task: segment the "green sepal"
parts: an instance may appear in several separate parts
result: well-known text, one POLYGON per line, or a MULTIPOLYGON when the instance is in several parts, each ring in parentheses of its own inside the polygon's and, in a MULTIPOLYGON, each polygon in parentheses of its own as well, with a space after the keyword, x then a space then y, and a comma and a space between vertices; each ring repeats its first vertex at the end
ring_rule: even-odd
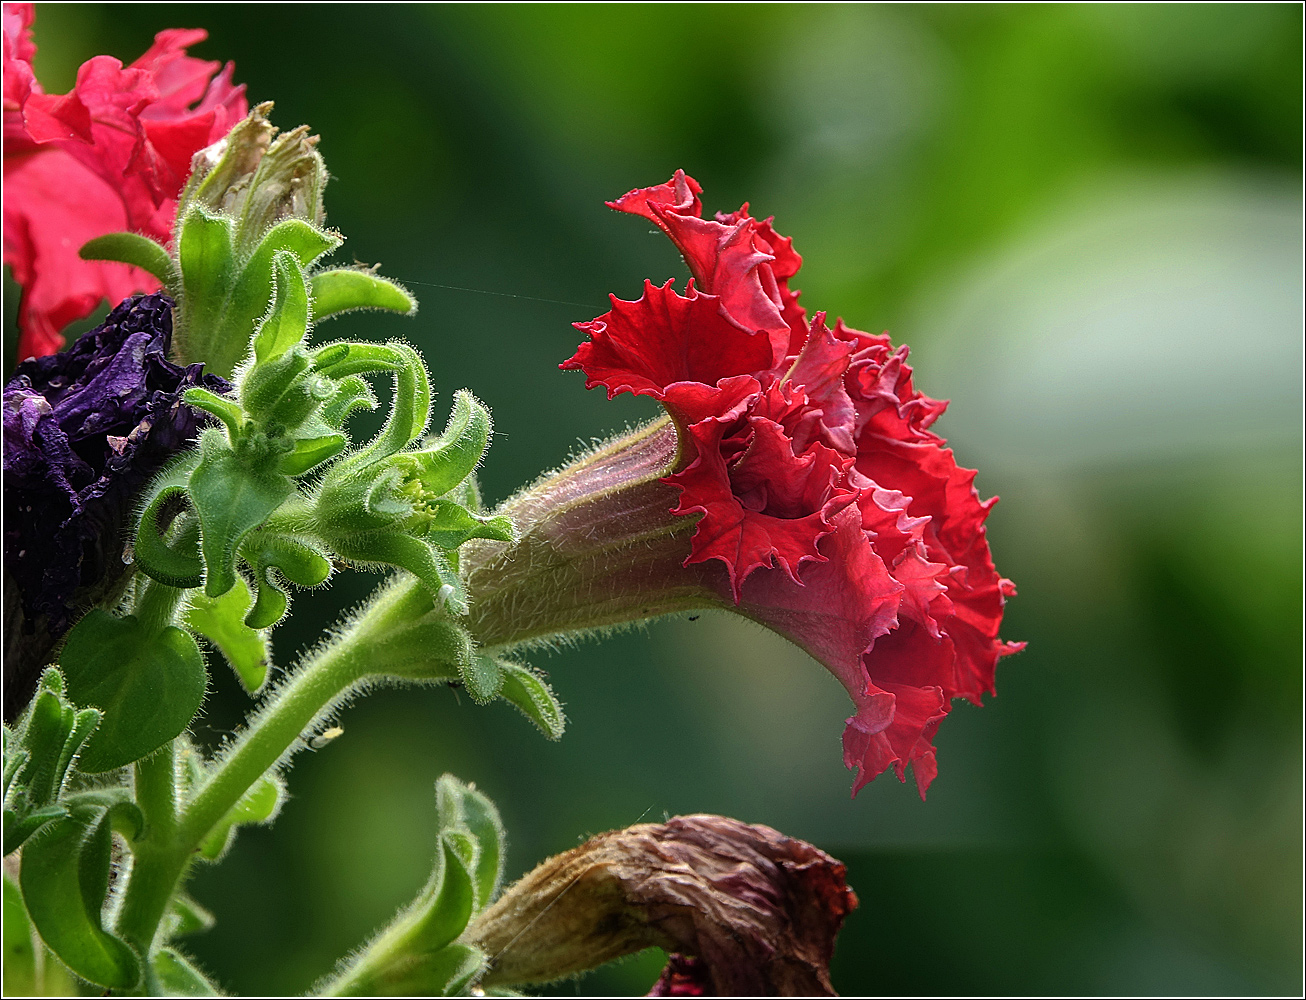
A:
POLYGON ((477 848, 472 872, 476 898, 475 910, 479 911, 489 905, 498 889, 503 870, 505 837, 503 826, 497 809, 489 799, 471 784, 464 784, 452 775, 444 774, 436 783, 437 811, 441 828, 459 826, 466 827, 476 842, 477 848))
POLYGON ((558 740, 565 730, 565 717, 560 704, 546 682, 528 667, 501 660, 499 664, 503 677, 501 696, 511 703, 536 724, 549 739, 558 740))
POLYGON ((4 750, 3 781, 3 800, 7 801, 18 773, 23 768, 30 758, 29 752, 23 748, 9 745, 9 731, 7 726, 3 729, 6 737, 6 745, 4 750))
POLYGON ((101 923, 101 912, 108 886, 111 862, 112 808, 85 802, 55 821, 25 846, 20 873, 20 884, 29 915, 42 940, 77 976, 107 989, 130 990, 141 980, 141 965, 135 951, 123 941, 105 930, 101 923))
POLYGON ((406 995, 465 996, 470 985, 482 974, 488 965, 488 958, 482 950, 473 945, 454 943, 429 956, 422 956, 420 961, 404 980, 414 988, 397 991, 406 995))
POLYGON ((243 341, 235 351, 220 342, 221 325, 227 293, 235 277, 232 221, 195 206, 179 221, 177 242, 182 294, 180 308, 181 327, 178 331, 178 347, 184 362, 204 361, 209 371, 229 378, 236 363, 243 355, 246 346, 243 341))
POLYGON ((359 309, 379 309, 409 315, 416 313, 417 304, 415 299, 399 285, 365 270, 345 269, 334 269, 314 274, 311 279, 314 323, 343 312, 359 309))
POLYGON ((477 653, 459 661, 460 675, 465 687, 474 700, 482 705, 494 699, 500 692, 504 683, 503 674, 494 658, 477 653))
POLYGON ((378 532, 360 537, 331 538, 330 542, 343 558, 356 562, 386 565, 406 570, 416 576, 433 596, 438 596, 445 585, 447 574, 443 572, 440 558, 428 543, 412 536, 396 532, 378 532))
POLYGON ((266 469, 266 459, 260 469, 242 461, 232 452, 206 432, 200 442, 200 461, 189 480, 189 494, 201 522, 201 547, 205 565, 205 595, 216 598, 227 592, 236 582, 235 558, 238 547, 246 536, 264 522, 294 491, 293 482, 283 474, 266 469))
POLYGON ((433 613, 387 636, 385 640, 374 644, 369 651, 369 672, 414 680, 462 682, 462 664, 474 654, 474 646, 468 632, 455 622, 433 613))
POLYGON ((52 801, 58 790, 54 785, 60 758, 72 726, 72 708, 62 696, 63 680, 56 668, 50 667, 44 671, 38 692, 25 714, 20 733, 21 742, 28 756, 25 764, 17 776, 16 785, 23 790, 26 802, 32 808, 43 806, 52 801))
POLYGON ((218 996, 222 995, 216 986, 184 956, 173 949, 165 947, 153 953, 151 960, 152 972, 158 983, 163 989, 163 995, 191 997, 218 996))
POLYGON ((201 841, 198 852, 205 860, 217 861, 229 846, 237 826, 267 822, 274 817, 282 802, 284 790, 279 781, 268 777, 259 779, 226 814, 201 841))
POLYGON ((345 420, 357 412, 364 410, 374 410, 379 404, 377 397, 369 384, 358 375, 349 375, 339 380, 336 390, 332 397, 324 403, 319 415, 321 420, 328 426, 337 430, 342 428, 345 420))
POLYGON ((242 381, 240 389, 241 403, 248 414, 256 419, 262 420, 267 418, 311 365, 311 357, 304 350, 292 348, 271 360, 260 363, 247 374, 242 381))
POLYGON ((52 798, 58 796, 62 791, 68 773, 83 747, 102 720, 104 714, 94 707, 90 707, 75 711, 72 725, 59 758, 52 788, 52 798))
POLYGON ((69 696, 75 703, 100 708, 104 717, 86 744, 77 765, 82 771, 96 773, 118 768, 146 756, 184 731, 200 708, 208 681, 201 652, 190 634, 171 625, 156 631, 132 615, 119 618, 99 609, 91 609, 69 633, 61 657, 69 696))
POLYGON ((164 940, 172 940, 177 938, 206 932, 214 926, 216 921, 212 913, 185 893, 178 893, 170 900, 164 920, 163 933, 164 940))
POLYGON ((79 250, 80 259, 91 261, 115 261, 137 267, 151 274, 170 290, 176 288, 178 275, 172 259, 164 247, 149 238, 130 232, 115 232, 89 240, 79 250))
POLYGON ((317 437, 297 439, 294 443, 294 449, 281 457, 278 468, 281 473, 292 476, 300 476, 342 452, 349 443, 343 433, 333 433, 317 437))
POLYGON ((288 608, 288 599, 284 588, 272 570, 291 583, 301 587, 314 587, 326 582, 332 571, 331 562, 321 553, 301 542, 286 536, 264 531, 252 532, 241 546, 240 555, 253 569, 257 593, 255 603, 246 616, 245 624, 252 628, 269 628, 281 620, 288 608))
MULTIPOLYGON (((309 305, 307 283, 299 260, 293 252, 279 250, 270 255, 272 286, 272 306, 259 326, 252 340, 256 363, 265 363, 273 360, 303 341, 307 333, 309 305)), ((266 239, 248 266, 246 274, 263 273, 259 268, 260 257, 268 243, 266 239)), ((274 229, 268 240, 279 230, 293 226, 317 232, 300 220, 287 220, 274 229)), ((265 295, 260 311, 266 307, 267 299, 265 295)))
POLYGON ((147 576, 165 585, 182 589, 199 587, 202 581, 204 565, 199 551, 198 538, 193 533, 182 531, 173 544, 164 539, 158 528, 159 515, 171 500, 189 498, 186 488, 180 485, 167 485, 157 491, 142 513, 133 550, 135 563, 147 576))
POLYGON ((408 453, 405 457, 413 461, 417 477, 427 491, 436 496, 446 494, 465 480, 476 468, 488 447, 492 431, 492 422, 489 410, 468 391, 464 389, 456 392, 454 402, 446 429, 439 437, 428 440, 420 451, 408 453))
POLYGON ((202 387, 191 387, 182 394, 183 401, 192 406, 203 410, 219 418, 227 428, 230 440, 234 443, 241 434, 246 421, 244 412, 237 402, 212 392, 202 387))
POLYGON ((473 514, 461 505, 451 500, 441 500, 430 505, 434 512, 429 523, 423 533, 428 540, 446 550, 455 550, 470 539, 485 539, 510 542, 516 537, 512 520, 504 516, 481 517, 473 514))
POLYGON ((185 626, 202 635, 216 646, 233 669, 246 692, 252 695, 260 691, 267 679, 271 653, 267 635, 262 631, 249 627, 244 620, 253 603, 246 581, 238 576, 235 585, 221 597, 211 598, 199 592, 189 594, 189 604, 184 616, 185 626))
POLYGON ((472 868, 474 864, 475 842, 467 833, 456 829, 441 830, 433 874, 419 906, 422 910, 417 938, 422 950, 433 952, 454 941, 465 929, 475 908, 476 891, 472 868))

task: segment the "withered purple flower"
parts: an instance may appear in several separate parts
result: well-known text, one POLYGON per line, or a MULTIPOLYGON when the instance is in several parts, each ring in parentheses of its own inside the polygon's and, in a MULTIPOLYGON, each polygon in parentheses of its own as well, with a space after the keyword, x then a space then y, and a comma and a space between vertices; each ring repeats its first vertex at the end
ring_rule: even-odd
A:
POLYGON ((666 948, 673 956, 651 995, 765 995, 798 996, 835 995, 827 972, 838 930, 858 901, 846 883, 844 865, 807 842, 787 837, 772 828, 714 815, 691 815, 602 834, 537 866, 472 923, 463 937, 489 954, 492 966, 482 981, 486 985, 542 982, 570 975, 651 946, 666 948))
POLYGON ((127 580, 129 568, 123 557, 128 521, 136 494, 173 454, 191 444, 205 415, 180 401, 181 393, 194 385, 225 393, 230 387, 223 379, 203 373, 200 363, 182 368, 167 360, 172 335, 172 300, 162 293, 127 298, 111 312, 103 324, 79 338, 66 351, 22 362, 3 392, 4 546, 5 602, 4 698, 6 718, 22 709, 53 646, 70 627, 78 610, 112 598, 127 580))

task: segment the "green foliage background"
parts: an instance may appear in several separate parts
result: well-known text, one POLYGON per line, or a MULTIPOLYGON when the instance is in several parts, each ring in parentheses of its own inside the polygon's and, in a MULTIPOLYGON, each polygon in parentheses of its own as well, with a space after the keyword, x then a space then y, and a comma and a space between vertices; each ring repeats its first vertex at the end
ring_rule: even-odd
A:
MULTIPOLYGON (((912 344, 923 391, 954 402, 941 424, 985 494, 1002 493, 989 530, 999 568, 1019 583, 1003 632, 1031 648, 1000 666, 997 697, 981 710, 959 704, 939 734, 941 774, 926 804, 887 775, 850 801, 838 744, 847 700, 829 675, 777 639, 728 616, 681 619, 537 658, 568 705, 571 729, 555 746, 503 705, 482 709, 448 691, 378 691, 343 712, 344 736, 295 766, 290 801, 274 829, 244 832, 223 865, 200 872, 193 891, 219 918, 194 953, 231 990, 270 994, 304 991, 420 888, 435 845, 433 780, 450 770, 497 801, 510 834, 510 876, 591 833, 687 811, 724 812, 808 839, 846 861, 862 903, 841 936, 832 975, 842 993, 1293 993, 1301 990, 1301 9, 1297 6, 688 6, 84 5, 37 5, 38 74, 52 93, 68 90, 79 62, 101 52, 131 61, 166 26, 208 28, 197 55, 234 61, 252 100, 276 100, 275 123, 313 125, 332 173, 327 218, 350 238, 344 252, 406 282, 422 302, 416 321, 374 316, 336 320, 323 336, 408 337, 425 353, 443 399, 465 385, 493 407, 497 432, 481 482, 499 500, 584 442, 654 413, 646 400, 608 402, 556 368, 580 339, 569 324, 604 312, 607 292, 636 298, 642 281, 683 274, 669 243, 601 202, 684 168, 704 184, 709 211, 749 201, 804 254, 803 303, 912 344)), ((302 597, 276 645, 284 666, 374 580, 345 575, 328 598, 302 597)), ((552 990, 557 993, 645 993, 662 961, 649 954, 552 990)), ((199 735, 216 745, 245 709, 234 679, 220 672, 199 735)))

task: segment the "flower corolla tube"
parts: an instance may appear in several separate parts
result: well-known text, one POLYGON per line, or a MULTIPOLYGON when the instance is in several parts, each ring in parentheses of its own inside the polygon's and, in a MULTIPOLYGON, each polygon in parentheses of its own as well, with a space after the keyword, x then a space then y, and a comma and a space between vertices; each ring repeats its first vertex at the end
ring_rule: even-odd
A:
POLYGON ((128 229, 164 243, 170 239, 177 201, 195 153, 224 136, 248 112, 244 86, 232 83, 233 67, 188 56, 185 49, 208 37, 200 29, 170 29, 159 33, 150 49, 128 66, 109 56, 96 56, 80 66, 74 88, 66 95, 46 94, 33 71, 32 3, 3 4, 4 207, 3 258, 24 290, 19 311, 19 360, 51 354, 63 345, 62 327, 91 313, 103 298, 115 304, 133 292, 157 290, 159 282, 145 271, 117 263, 81 260, 77 252, 89 239, 128 229))
POLYGON ((932 737, 955 697, 976 702, 993 690, 996 660, 1023 647, 997 639, 1005 600, 1015 588, 995 571, 983 524, 995 500, 981 501, 972 483, 977 473, 959 466, 942 438, 930 429, 947 405, 916 390, 906 347, 803 310, 790 283, 802 264, 790 240, 743 208, 705 220, 695 180, 679 171, 669 183, 629 192, 609 206, 653 221, 678 247, 692 275, 684 291, 648 282, 634 302, 612 297, 612 310, 577 327, 590 337, 562 367, 585 371, 587 387, 652 396, 664 405, 674 430, 675 447, 658 481, 674 491, 673 516, 694 525, 682 565, 735 610, 785 635, 828 666, 857 706, 842 736, 846 765, 857 770, 854 792, 891 766, 903 780, 909 763, 922 796, 938 771, 932 737))

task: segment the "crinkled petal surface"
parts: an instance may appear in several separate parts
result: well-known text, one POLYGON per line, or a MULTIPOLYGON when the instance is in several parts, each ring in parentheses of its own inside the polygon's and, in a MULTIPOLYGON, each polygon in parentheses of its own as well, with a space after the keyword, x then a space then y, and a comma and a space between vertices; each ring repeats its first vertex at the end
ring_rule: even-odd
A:
POLYGON ((45 94, 33 72, 32 4, 4 4, 4 181, 3 256, 24 292, 20 313, 19 360, 50 354, 62 344, 61 330, 68 322, 87 316, 104 297, 113 303, 133 291, 154 291, 159 283, 147 273, 121 264, 82 261, 77 252, 88 239, 126 228, 162 242, 169 240, 178 196, 194 153, 220 138, 248 112, 243 87, 232 84, 232 67, 187 56, 185 49, 207 37, 202 30, 170 30, 159 33, 150 49, 129 67, 108 56, 96 56, 81 66, 74 89, 67 95, 45 94))
POLYGON ((230 387, 220 378, 203 374, 201 364, 182 368, 166 360, 172 333, 172 301, 159 293, 128 299, 111 312, 105 323, 84 335, 63 352, 22 362, 4 390, 4 564, 7 592, 12 585, 21 602, 23 638, 5 644, 5 708, 21 709, 26 683, 33 681, 51 644, 62 636, 82 606, 110 593, 127 568, 123 560, 125 530, 137 492, 172 455, 192 444, 204 414, 181 402, 181 393, 194 385, 225 393, 230 387))
POLYGON ((563 367, 584 369, 588 386, 650 395, 663 402, 679 433, 678 461, 663 481, 681 491, 672 515, 698 518, 684 566, 717 561, 726 569, 730 597, 741 612, 793 640, 824 663, 846 687, 857 709, 844 730, 845 763, 858 771, 854 791, 890 767, 903 779, 910 764, 922 796, 937 772, 933 734, 956 696, 976 702, 992 691, 996 661, 1022 647, 998 640, 1005 598, 1015 591, 994 569, 983 525, 994 501, 981 501, 973 485, 975 473, 958 466, 942 438, 929 429, 947 406, 916 391, 905 348, 816 314, 810 323, 789 283, 802 264, 790 241, 743 208, 705 221, 697 182, 679 171, 667 184, 631 191, 610 206, 655 222, 681 250, 692 276, 685 293, 648 284, 636 303, 614 299, 611 312, 578 327, 591 337, 563 367))

